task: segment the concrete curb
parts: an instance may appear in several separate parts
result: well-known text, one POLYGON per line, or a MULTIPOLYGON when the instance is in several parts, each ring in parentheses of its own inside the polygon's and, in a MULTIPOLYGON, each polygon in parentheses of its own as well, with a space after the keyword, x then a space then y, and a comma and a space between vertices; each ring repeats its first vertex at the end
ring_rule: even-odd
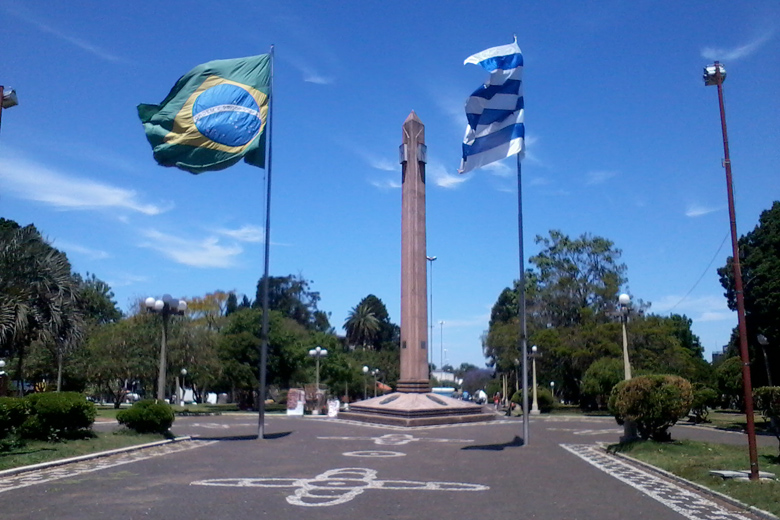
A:
POLYGON ((750 512, 768 520, 780 520, 780 518, 771 513, 746 504, 734 498, 719 492, 713 490, 703 485, 688 480, 671 473, 667 471, 627 455, 620 453, 608 451, 602 444, 598 446, 608 455, 626 460, 649 471, 663 476, 669 479, 693 488, 703 493, 719 499, 732 505, 750 512))
POLYGON ((101 458, 123 453, 131 452, 182 441, 191 440, 191 436, 184 436, 171 439, 110 450, 74 457, 14 468, 0 471, 0 478, 37 470, 45 469, 92 459, 101 458))

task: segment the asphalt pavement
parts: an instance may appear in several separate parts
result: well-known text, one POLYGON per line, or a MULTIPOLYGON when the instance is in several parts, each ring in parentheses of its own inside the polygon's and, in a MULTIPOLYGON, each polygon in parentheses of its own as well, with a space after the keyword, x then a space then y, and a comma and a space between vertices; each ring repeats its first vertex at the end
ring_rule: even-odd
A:
MULTIPOLYGON (((401 519, 456 518, 460 520, 544 519, 553 520, 678 520, 683 518, 733 520, 758 518, 723 502, 604 453, 599 444, 616 442, 623 430, 610 418, 543 416, 531 418, 528 443, 524 445, 521 419, 500 417, 488 423, 416 428, 403 428, 362 424, 324 417, 266 416, 266 439, 257 440, 257 415, 178 417, 173 432, 193 439, 146 450, 0 478, 0 518, 40 520, 143 519, 187 520, 246 519, 401 519)), ((674 428, 673 437, 745 443, 743 435, 681 426, 674 428)), ((773 438, 761 438, 759 442, 777 443, 773 438)))

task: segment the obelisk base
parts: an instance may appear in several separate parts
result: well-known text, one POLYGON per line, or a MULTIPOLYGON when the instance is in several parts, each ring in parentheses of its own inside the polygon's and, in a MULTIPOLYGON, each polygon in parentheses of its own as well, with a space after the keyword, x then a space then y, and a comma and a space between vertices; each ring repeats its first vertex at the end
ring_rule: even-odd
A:
POLYGON ((392 425, 408 427, 492 421, 497 417, 495 413, 487 407, 478 406, 474 403, 429 393, 413 393, 395 392, 391 394, 353 403, 348 412, 340 412, 338 418, 343 419, 378 424, 392 425))
POLYGON ((409 380, 405 381, 397 381, 397 391, 404 393, 426 393, 430 392, 430 384, 429 380, 416 381, 414 380, 409 380))

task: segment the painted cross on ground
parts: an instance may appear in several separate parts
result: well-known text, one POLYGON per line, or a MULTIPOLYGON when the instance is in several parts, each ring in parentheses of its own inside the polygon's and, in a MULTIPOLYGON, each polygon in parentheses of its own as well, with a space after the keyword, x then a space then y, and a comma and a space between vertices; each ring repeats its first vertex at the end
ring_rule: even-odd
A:
POLYGON ((467 439, 447 439, 425 438, 417 438, 409 434, 386 434, 379 437, 318 437, 318 439, 331 440, 369 440, 378 445, 387 445, 396 446, 405 445, 411 442, 441 442, 464 443, 473 442, 473 440, 467 439))
POLYGON ((377 480, 377 471, 365 468, 340 468, 327 471, 312 478, 235 478, 213 479, 192 482, 191 485, 240 487, 295 488, 294 493, 286 497, 287 502, 293 505, 309 507, 319 507, 332 506, 348 502, 370 489, 398 490, 447 491, 483 491, 491 489, 484 485, 450 482, 431 482, 400 480, 377 480))

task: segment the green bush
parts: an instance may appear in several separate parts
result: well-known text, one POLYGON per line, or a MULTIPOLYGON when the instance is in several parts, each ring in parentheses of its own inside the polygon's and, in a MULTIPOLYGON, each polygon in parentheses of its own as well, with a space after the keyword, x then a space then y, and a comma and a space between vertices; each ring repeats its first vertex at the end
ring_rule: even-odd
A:
POLYGON ((693 387, 693 401, 691 407, 690 414, 693 418, 694 422, 698 423, 707 422, 707 418, 709 413, 709 408, 715 407, 719 400, 719 394, 714 389, 707 387, 700 383, 696 383, 693 387))
POLYGON ((0 440, 12 434, 22 425, 29 415, 29 406, 26 400, 21 398, 7 397, 0 397, 0 440))
POLYGON ((133 404, 131 408, 117 412, 117 419, 119 423, 139 433, 155 433, 164 434, 168 432, 174 421, 175 417, 172 407, 166 403, 153 400, 142 400, 133 404))
POLYGON ((780 387, 775 386, 773 387, 762 387, 755 390, 754 393, 755 408, 759 410, 764 418, 770 422, 770 430, 777 438, 780 442, 780 387))
POLYGON ((693 402, 693 392, 691 384, 686 380, 678 376, 668 375, 650 375, 636 377, 630 380, 620 382, 612 390, 609 401, 609 409, 620 425, 625 420, 635 421, 640 438, 647 440, 649 438, 658 441, 667 441, 671 438, 668 429, 676 423, 678 419, 687 415, 693 402))
POLYGON ((42 440, 58 440, 62 438, 70 438, 82 435, 91 428, 97 412, 93 403, 88 402, 83 394, 74 392, 46 392, 30 394, 24 398, 29 409, 29 415, 19 429, 23 438, 42 440))
MULTIPOLYGON (((540 412, 545 413, 549 413, 554 407, 555 401, 550 390, 546 388, 537 386, 537 402, 540 412)), ((511 402, 517 404, 522 408, 522 398, 523 392, 520 390, 515 392, 511 399, 511 402)), ((532 407, 533 394, 529 394, 529 407, 532 407)))

